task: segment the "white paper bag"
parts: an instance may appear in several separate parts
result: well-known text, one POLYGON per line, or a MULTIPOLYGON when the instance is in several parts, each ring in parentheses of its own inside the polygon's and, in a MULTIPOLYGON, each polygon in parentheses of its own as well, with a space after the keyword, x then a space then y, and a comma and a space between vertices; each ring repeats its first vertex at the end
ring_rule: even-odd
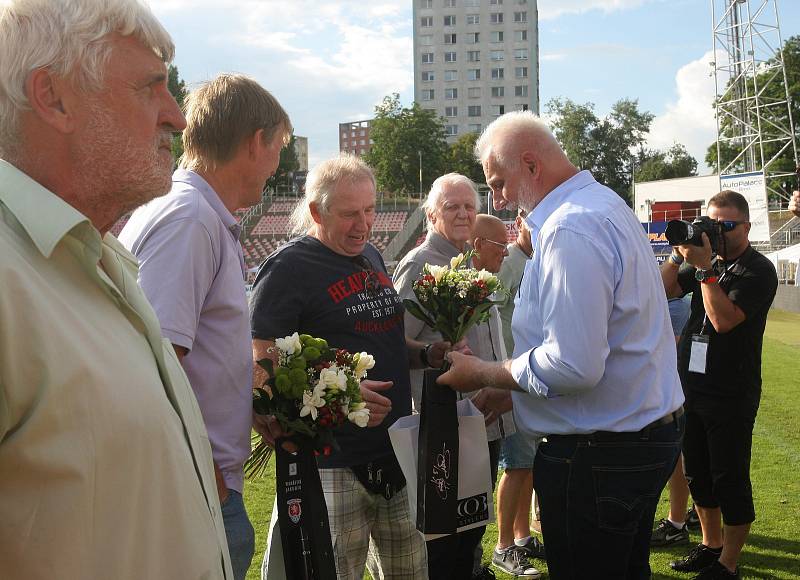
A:
MULTIPOLYGON (((457 402, 457 411, 459 426, 458 483, 458 520, 463 523, 456 530, 460 532, 481 526, 494 521, 493 497, 488 446, 484 418, 482 414, 468 398, 457 402)), ((417 478, 419 415, 410 415, 397 420, 388 430, 393 449, 407 482, 408 499, 412 522, 416 520, 417 502, 417 478)), ((426 540, 436 539, 447 534, 426 534, 426 540)))

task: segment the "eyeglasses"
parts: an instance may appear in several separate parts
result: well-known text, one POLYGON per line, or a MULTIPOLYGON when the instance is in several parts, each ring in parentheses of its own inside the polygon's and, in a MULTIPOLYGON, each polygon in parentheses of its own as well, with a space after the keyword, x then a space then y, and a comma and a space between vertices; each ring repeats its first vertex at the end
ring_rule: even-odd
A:
POLYGON ((490 243, 496 246, 500 246, 504 251, 507 247, 505 243, 501 243, 490 239, 488 238, 482 237, 478 239, 480 239, 490 243))
POLYGON ((365 255, 359 255, 352 258, 352 260, 356 266, 358 266, 361 271, 365 272, 364 286, 368 293, 375 294, 381 290, 381 285, 380 280, 377 274, 374 270, 370 261, 365 255))
POLYGON ((733 231, 738 225, 747 223, 749 222, 743 221, 721 220, 719 222, 722 226, 722 232, 728 232, 733 231))

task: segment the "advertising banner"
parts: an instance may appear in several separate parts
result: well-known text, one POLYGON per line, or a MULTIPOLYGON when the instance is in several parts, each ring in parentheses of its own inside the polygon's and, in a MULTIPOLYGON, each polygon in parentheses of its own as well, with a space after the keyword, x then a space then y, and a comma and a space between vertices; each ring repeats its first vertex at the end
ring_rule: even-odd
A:
POLYGON ((751 242, 768 242, 770 237, 766 188, 765 178, 763 172, 753 172, 747 173, 726 175, 720 176, 720 190, 730 189, 743 195, 747 199, 749 206, 751 227, 749 238, 751 242))

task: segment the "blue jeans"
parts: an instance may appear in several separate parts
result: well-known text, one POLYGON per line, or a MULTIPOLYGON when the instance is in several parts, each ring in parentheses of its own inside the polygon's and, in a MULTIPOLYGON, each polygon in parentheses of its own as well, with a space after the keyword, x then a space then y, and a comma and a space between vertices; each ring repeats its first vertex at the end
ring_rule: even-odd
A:
POLYGON ((686 417, 682 415, 670 423, 633 433, 600 432, 589 435, 551 436, 539 447, 534 466, 534 486, 540 499, 542 529, 550 578, 554 580, 595 578, 612 579, 650 579, 649 543, 658 499, 677 461, 686 417))
POLYGON ((254 554, 254 543, 255 539, 254 530, 248 518, 241 494, 234 490, 229 489, 227 498, 221 507, 226 536, 235 580, 244 580, 254 554))

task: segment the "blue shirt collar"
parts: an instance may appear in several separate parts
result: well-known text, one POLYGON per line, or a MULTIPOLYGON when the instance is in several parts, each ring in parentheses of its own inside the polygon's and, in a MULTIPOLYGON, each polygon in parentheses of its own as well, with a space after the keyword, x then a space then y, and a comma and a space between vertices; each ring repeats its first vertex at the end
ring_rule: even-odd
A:
POLYGON ((569 195, 596 182, 591 173, 587 169, 579 172, 560 184, 546 195, 542 200, 528 215, 525 220, 532 231, 539 231, 545 222, 566 200, 569 195))

